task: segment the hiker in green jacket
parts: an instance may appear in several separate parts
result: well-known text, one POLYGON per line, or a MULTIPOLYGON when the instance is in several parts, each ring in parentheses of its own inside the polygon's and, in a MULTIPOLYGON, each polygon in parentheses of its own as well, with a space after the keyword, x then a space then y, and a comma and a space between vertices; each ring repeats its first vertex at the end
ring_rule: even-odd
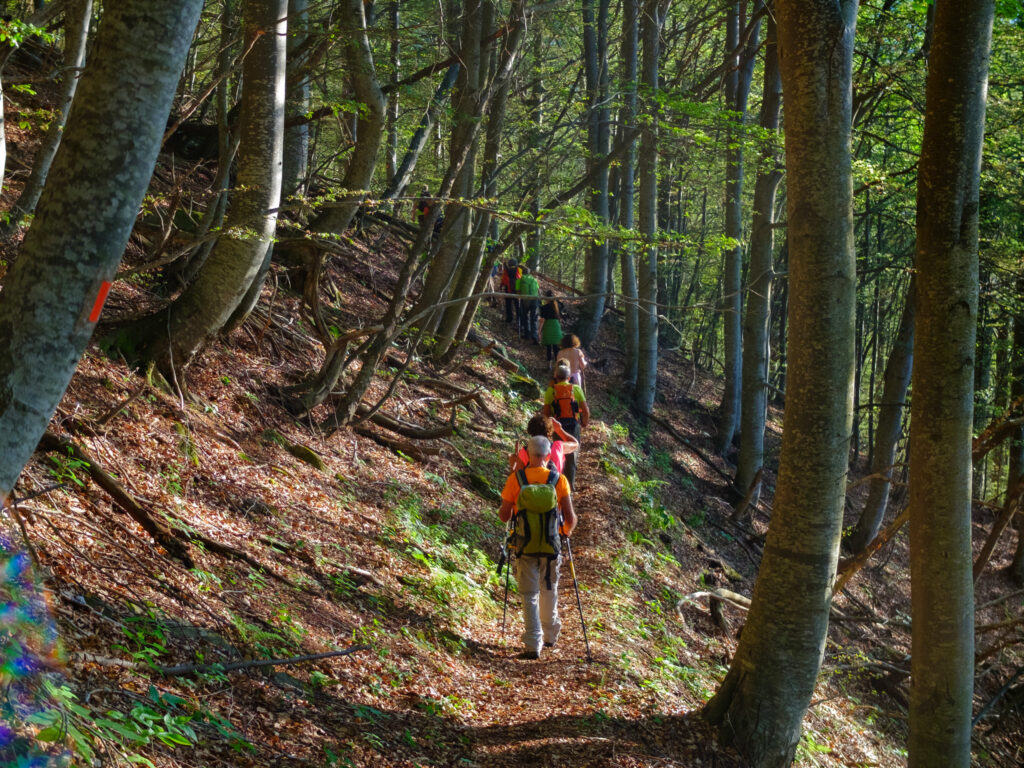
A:
POLYGON ((524 265, 521 268, 523 273, 517 282, 517 291, 520 295, 520 338, 532 340, 535 344, 539 344, 538 319, 540 290, 538 281, 530 272, 528 267, 524 265))
POLYGON ((551 451, 551 443, 545 436, 533 436, 527 446, 529 463, 525 469, 510 474, 501 495, 502 503, 498 514, 501 521, 507 523, 514 518, 517 565, 516 577, 523 604, 524 630, 522 637, 525 647, 523 658, 539 659, 542 647, 552 648, 558 639, 561 623, 558 613, 558 583, 561 560, 561 534, 569 538, 576 523, 569 485, 564 476, 546 467, 551 451))

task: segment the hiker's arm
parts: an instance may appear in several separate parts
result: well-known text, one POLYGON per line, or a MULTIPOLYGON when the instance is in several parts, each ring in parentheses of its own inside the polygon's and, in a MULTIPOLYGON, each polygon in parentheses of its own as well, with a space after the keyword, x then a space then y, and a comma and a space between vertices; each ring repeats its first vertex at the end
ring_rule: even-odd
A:
POLYGON ((579 442, 565 431, 560 422, 556 420, 552 420, 552 425, 555 432, 560 438, 563 443, 563 455, 567 455, 577 450, 579 446, 579 442))
POLYGON ((566 495, 560 500, 559 504, 563 521, 561 529, 561 533, 566 536, 570 536, 576 524, 576 517, 570 495, 566 495))
POLYGON ((546 417, 551 418, 551 403, 545 403, 542 410, 542 414, 546 417))
POLYGON ((498 513, 499 519, 504 523, 509 521, 512 516, 513 507, 513 503, 504 499, 498 513))
POLYGON ((581 419, 580 419, 582 427, 587 427, 589 423, 590 417, 590 410, 587 403, 584 399, 580 404, 580 413, 581 419))

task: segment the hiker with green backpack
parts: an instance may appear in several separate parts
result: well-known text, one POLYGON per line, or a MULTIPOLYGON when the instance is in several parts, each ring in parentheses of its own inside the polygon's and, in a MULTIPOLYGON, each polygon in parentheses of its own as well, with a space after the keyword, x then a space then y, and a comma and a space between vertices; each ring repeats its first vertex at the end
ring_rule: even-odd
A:
POLYGON ((533 436, 527 444, 528 466, 510 474, 503 490, 499 518, 503 523, 510 523, 517 561, 516 577, 522 601, 525 627, 522 638, 525 646, 524 659, 539 659, 542 647, 549 648, 555 646, 561 627, 557 604, 557 594, 563 535, 568 539, 576 523, 569 485, 565 477, 547 466, 551 451, 551 442, 545 436, 533 436))

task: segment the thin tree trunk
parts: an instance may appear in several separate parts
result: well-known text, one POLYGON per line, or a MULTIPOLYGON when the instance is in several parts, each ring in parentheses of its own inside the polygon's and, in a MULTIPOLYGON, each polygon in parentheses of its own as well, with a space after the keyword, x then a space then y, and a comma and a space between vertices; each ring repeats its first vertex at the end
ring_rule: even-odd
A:
MULTIPOLYGON (((627 393, 632 393, 637 381, 639 345, 639 323, 637 301, 636 252, 632 243, 622 243, 620 247, 621 290, 623 295, 624 331, 623 347, 625 355, 623 380, 627 393)), ((624 130, 636 124, 637 115, 638 30, 639 0, 623 0, 622 80, 625 93, 620 119, 624 130)), ((636 154, 635 142, 630 141, 620 169, 619 208, 620 227, 625 230, 632 230, 634 226, 634 197, 636 154)))
POLYGON ((174 3, 152 3, 147 0, 108 0, 97 37, 95 56, 79 85, 79 100, 67 126, 37 208, 36 216, 0 293, 0 499, 7 496, 44 431, 61 398, 95 327, 152 173, 172 101, 202 6, 201 0, 180 0, 174 3), (113 120, 119 130, 109 130, 113 120))
MULTIPOLYGON (((1024 313, 1017 312, 1013 317, 1012 341, 1009 349, 1010 369, 1009 376, 1010 384, 1009 401, 1014 402, 1024 401, 1024 313)), ((1008 493, 1024 472, 1024 426, 1016 430, 1009 440, 1008 480, 1007 485, 1008 493)), ((1017 533, 1017 543, 1015 553, 1009 571, 1010 578, 1019 586, 1024 584, 1024 515, 1019 508, 1013 523, 1017 533)), ((1017 296, 1024 295, 1024 260, 1018 266, 1018 277, 1016 283, 1017 296)))
POLYGON ((971 722, 974 673, 974 616, 971 533, 971 452, 974 360, 977 322, 979 177, 994 0, 980 0, 974 3, 937 3, 926 93, 926 115, 918 173, 916 266, 918 296, 914 350, 910 446, 910 548, 913 625, 910 702, 909 765, 914 768, 967 768, 971 762, 971 722))
POLYGON ((902 415, 912 370, 916 295, 915 282, 911 279, 897 335, 884 372, 882 399, 878 406, 878 420, 870 470, 872 477, 867 498, 857 523, 847 542, 847 546, 854 555, 861 552, 876 536, 884 519, 890 493, 897 447, 902 428, 902 415))
POLYGON ((638 367, 634 403, 637 410, 644 415, 652 414, 656 394, 659 320, 658 315, 658 248, 654 242, 657 232, 657 205, 658 191, 657 174, 658 106, 657 95, 659 80, 660 36, 667 8, 667 0, 650 0, 642 9, 640 21, 640 32, 643 48, 641 79, 645 92, 644 109, 646 121, 641 133, 637 173, 639 180, 638 222, 639 230, 645 241, 641 254, 638 287, 638 367))
POLYGON ((12 215, 8 227, 16 226, 21 219, 33 214, 48 176, 50 168, 62 138, 65 124, 74 99, 86 55, 86 44, 92 16, 92 0, 75 0, 67 9, 65 17, 65 40, 63 86, 53 120, 36 155, 31 173, 17 201, 12 207, 12 215))
MULTIPOLYGON (((767 145, 761 154, 761 169, 755 182, 754 203, 751 230, 749 291, 744 321, 741 424, 741 441, 737 474, 737 487, 746 491, 762 468, 766 412, 770 341, 769 332, 772 297, 775 201, 777 188, 783 174, 774 147, 767 145)), ((763 99, 759 124, 766 133, 778 135, 781 100, 781 82, 779 77, 775 23, 769 16, 765 53, 763 99)), ((756 504, 759 489, 751 500, 756 504)))
POLYGON ((734 745, 752 768, 785 768, 792 763, 800 736, 801 724, 817 679, 827 634, 831 587, 837 564, 851 420, 856 273, 854 257, 850 145, 852 58, 857 6, 856 0, 777 0, 775 7, 784 98, 789 248, 790 382, 777 486, 771 523, 747 621, 727 677, 704 713, 719 726, 723 742, 734 745))
MULTIPOLYGON (((386 122, 387 141, 386 152, 386 173, 389 186, 393 183, 397 175, 399 102, 400 96, 399 91, 389 94, 386 122)), ((393 82, 400 79, 401 56, 400 35, 400 5, 398 0, 391 0, 388 4, 388 14, 390 38, 389 54, 391 67, 391 78, 393 82)))
POLYGON ((307 175, 309 148, 309 124, 305 122, 288 123, 289 118, 304 116, 310 109, 310 77, 306 70, 306 61, 297 55, 308 46, 309 14, 309 0, 289 0, 288 11, 288 21, 289 31, 287 47, 287 92, 285 110, 286 123, 282 164, 282 198, 285 199, 301 191, 307 175))

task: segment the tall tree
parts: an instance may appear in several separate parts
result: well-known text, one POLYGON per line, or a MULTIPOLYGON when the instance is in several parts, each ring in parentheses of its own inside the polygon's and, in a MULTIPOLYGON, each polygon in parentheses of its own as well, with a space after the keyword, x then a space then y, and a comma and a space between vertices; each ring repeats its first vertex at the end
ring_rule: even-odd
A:
POLYGON ((792 763, 800 736, 801 722, 814 688, 823 655, 841 527, 852 404, 855 272, 850 145, 852 59, 857 0, 776 0, 779 58, 785 104, 785 134, 789 252, 789 359, 785 425, 773 515, 746 625, 728 675, 705 711, 708 718, 719 725, 724 742, 734 744, 752 767, 781 768, 792 763))
POLYGON ((9 223, 13 227, 23 217, 33 214, 61 140, 68 114, 73 102, 82 70, 85 64, 86 46, 92 15, 93 0, 73 0, 65 12, 65 33, 63 81, 56 112, 40 148, 35 157, 31 173, 17 201, 12 207, 12 216, 9 223))
POLYGON ((971 455, 973 384, 978 296, 978 229, 979 181, 994 0, 979 0, 973 3, 938 2, 936 8, 926 94, 926 115, 918 173, 916 266, 918 295, 912 382, 909 496, 913 640, 911 668, 909 764, 913 768, 965 768, 971 764, 971 711, 973 691, 974 629, 971 532, 971 455))
POLYGON ((287 73, 286 86, 287 90, 285 112, 286 120, 295 119, 294 124, 288 124, 285 130, 282 163, 282 197, 286 198, 298 192, 307 174, 309 147, 309 124, 301 119, 310 109, 310 78, 303 53, 309 46, 309 0, 289 0, 288 14, 287 73))
POLYGON ((782 176, 774 140, 778 133, 782 92, 778 66, 776 24, 769 16, 765 50, 762 103, 759 124, 768 137, 760 155, 761 164, 755 184, 750 250, 749 289, 743 327, 741 432, 742 436, 737 473, 737 484, 744 492, 751 486, 762 467, 767 398, 769 351, 769 328, 772 297, 775 203, 777 188, 782 176))
POLYGON ((66 388, 93 331, 151 176, 170 108, 202 6, 201 0, 155 3, 144 0, 106 0, 96 42, 96 54, 80 81, 78 102, 70 117, 21 252, 8 274, 0 298, 0 498, 6 498, 35 447, 66 388))
MULTIPOLYGON (((747 45, 741 49, 741 30, 745 27, 747 3, 730 3, 727 15, 725 94, 726 109, 732 112, 726 150, 725 235, 734 242, 725 250, 722 297, 724 354, 724 380, 719 422, 715 438, 716 450, 722 454, 727 452, 740 418, 741 404, 742 350, 742 216, 743 160, 742 143, 737 130, 745 120, 758 36, 757 25, 750 33, 747 45)), ((760 3, 755 3, 755 13, 759 12, 760 3)))
POLYGON ((639 258, 640 264, 638 279, 638 329, 637 380, 634 398, 635 407, 641 414, 648 415, 653 411, 657 382, 658 338, 659 326, 658 305, 658 248, 656 243, 658 195, 657 164, 658 142, 658 100, 660 44, 661 32, 669 0, 649 0, 641 10, 640 33, 643 49, 640 78, 644 93, 645 124, 641 132, 637 172, 639 182, 638 223, 644 242, 639 258))
MULTIPOLYGON (((636 252, 631 243, 623 243, 619 246, 621 279, 621 291, 623 295, 624 331, 623 347, 625 355, 623 378, 627 391, 636 386, 639 345, 639 322, 637 302, 636 252)), ((621 59, 624 96, 620 117, 620 123, 624 130, 636 123, 637 109, 637 82, 639 39, 638 26, 640 5, 639 0, 623 0, 622 14, 623 22, 621 59)), ((636 155, 635 142, 630 139, 619 173, 619 193, 618 206, 619 226, 626 231, 634 228, 634 194, 636 155)))
POLYGON ((175 370, 185 367, 210 338, 222 330, 243 302, 264 266, 275 234, 282 176, 288 0, 248 0, 244 6, 243 19, 245 49, 249 51, 244 62, 240 119, 240 138, 237 181, 238 189, 225 222, 225 230, 194 281, 177 300, 160 312, 119 330, 116 344, 140 359, 155 361, 166 374, 175 376, 175 370))

